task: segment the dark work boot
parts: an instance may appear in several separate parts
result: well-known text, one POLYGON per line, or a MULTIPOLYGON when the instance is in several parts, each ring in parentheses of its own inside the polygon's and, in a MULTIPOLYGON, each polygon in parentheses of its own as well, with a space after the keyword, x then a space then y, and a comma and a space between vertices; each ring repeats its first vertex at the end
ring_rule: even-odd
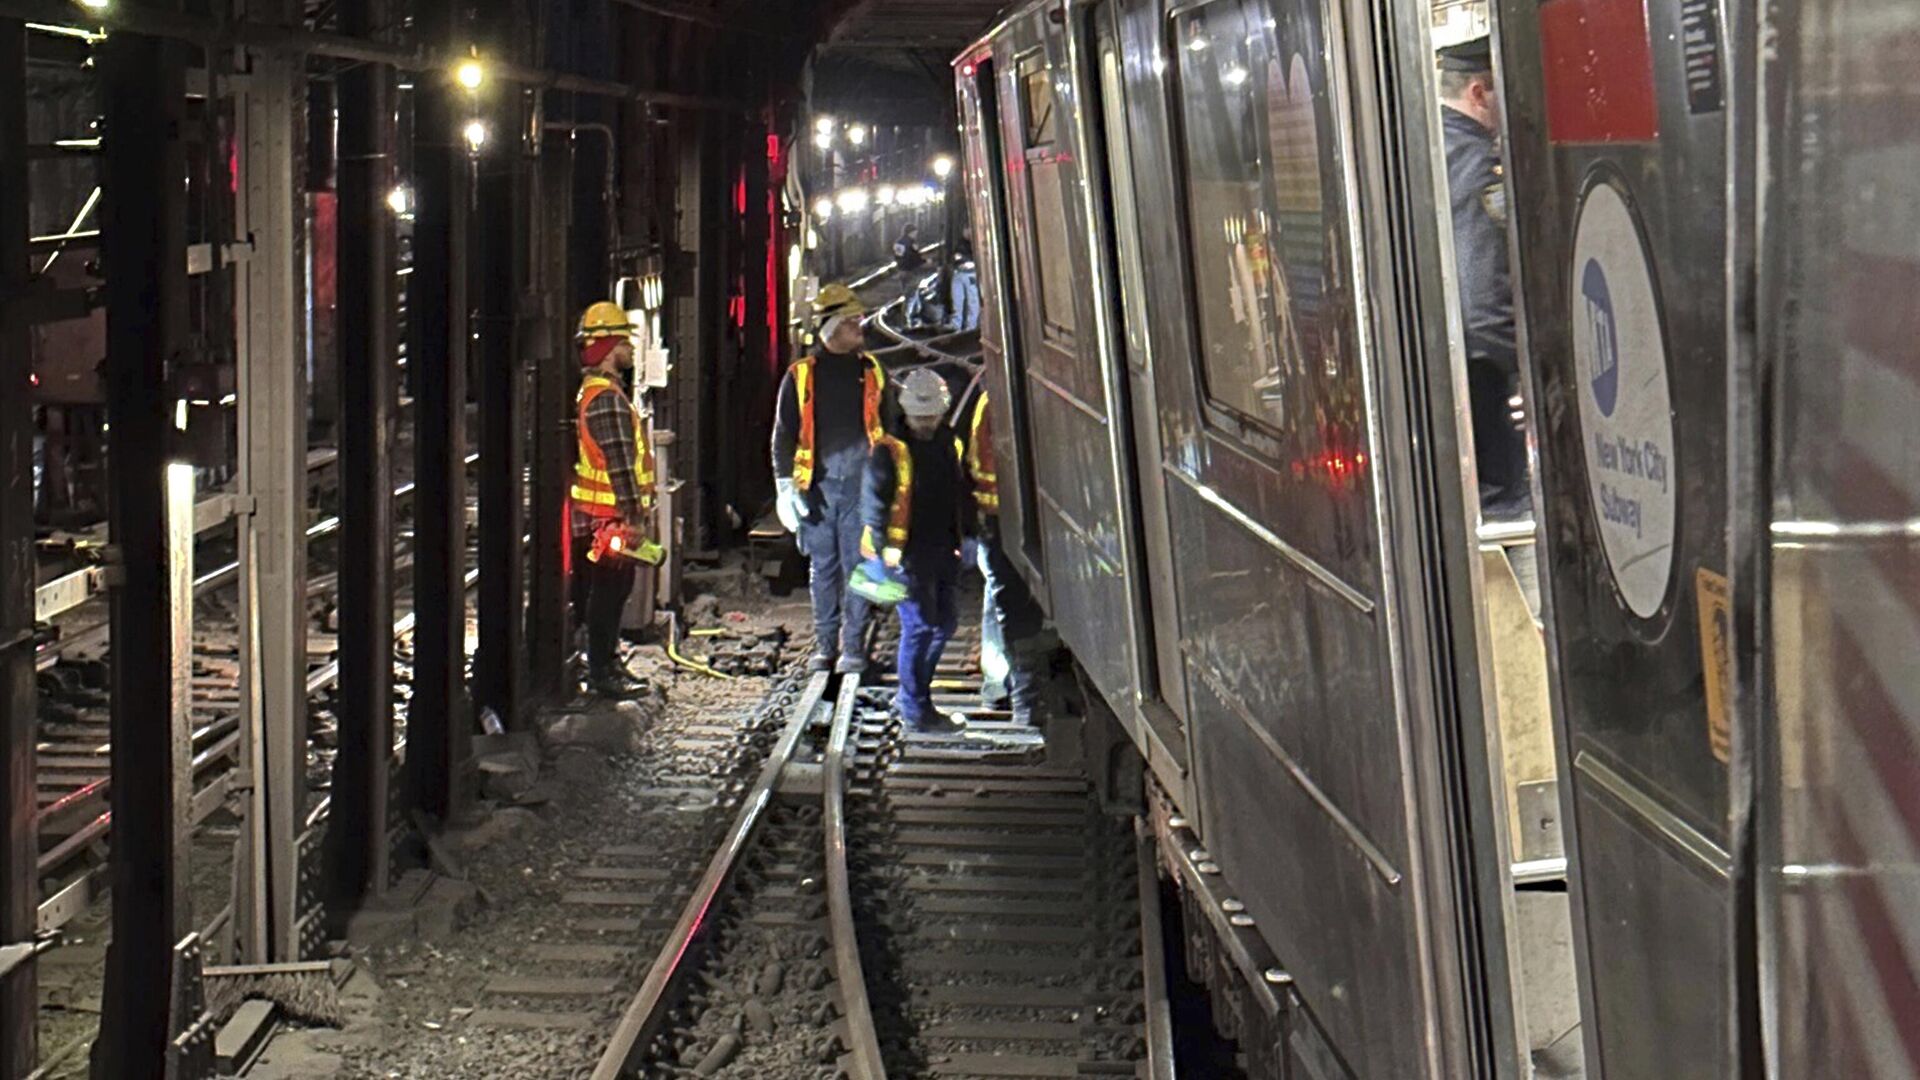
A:
POLYGON ((611 666, 596 669, 590 670, 588 682, 589 689, 597 696, 611 700, 628 700, 636 696, 641 687, 632 677, 611 666))
POLYGON ((965 723, 935 709, 917 722, 908 724, 907 729, 915 733, 931 736, 959 736, 966 733, 965 723))

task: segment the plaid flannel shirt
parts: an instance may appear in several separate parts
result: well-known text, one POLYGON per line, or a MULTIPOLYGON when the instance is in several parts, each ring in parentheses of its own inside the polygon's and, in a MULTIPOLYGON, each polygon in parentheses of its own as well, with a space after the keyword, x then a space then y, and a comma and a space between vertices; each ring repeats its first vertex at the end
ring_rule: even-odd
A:
MULTIPOLYGON (((585 418, 589 433, 605 454, 609 479, 614 491, 620 515, 627 523, 636 525, 646 521, 645 496, 637 476, 639 451, 631 404, 623 391, 599 393, 587 406, 585 418)), ((598 521, 575 506, 572 513, 572 535, 577 538, 592 536, 598 521)))

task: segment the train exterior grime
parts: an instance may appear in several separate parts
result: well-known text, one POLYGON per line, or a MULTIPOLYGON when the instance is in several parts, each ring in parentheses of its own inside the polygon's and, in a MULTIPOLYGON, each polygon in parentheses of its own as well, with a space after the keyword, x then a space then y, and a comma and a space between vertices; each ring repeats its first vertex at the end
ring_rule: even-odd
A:
POLYGON ((1756 9, 1683 0, 1493 0, 1505 167, 1497 202, 1509 219, 1536 520, 1500 528, 1479 521, 1428 6, 1355 0, 1044 0, 1018 9, 954 63, 988 314, 983 326, 1009 546, 1146 770, 1149 814, 1190 910, 1188 953, 1260 1077, 1920 1078, 1920 808, 1920 675, 1916 349, 1920 9, 1905 0, 1818 0, 1756 9))

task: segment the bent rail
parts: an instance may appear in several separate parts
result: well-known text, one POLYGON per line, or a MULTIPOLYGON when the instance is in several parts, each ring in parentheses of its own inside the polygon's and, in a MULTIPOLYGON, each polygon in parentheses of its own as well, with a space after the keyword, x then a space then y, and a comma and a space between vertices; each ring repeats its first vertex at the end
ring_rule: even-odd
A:
POLYGON ((625 1011, 591 1076, 596 1080, 612 1080, 629 1075, 645 1049, 664 1024, 684 976, 693 966, 692 957, 719 906, 720 896, 730 884, 742 853, 748 848, 771 803, 781 775, 825 694, 829 675, 820 672, 811 677, 752 788, 747 793, 729 833, 714 854, 700 882, 684 906, 676 926, 654 962, 642 986, 625 1011))
POLYGON ((846 762, 859 688, 858 675, 845 675, 839 689, 824 767, 823 820, 825 826, 830 934, 834 955, 835 975, 840 991, 851 1061, 842 1063, 852 1080, 886 1080, 886 1072, 869 1002, 852 906, 844 806, 846 762))

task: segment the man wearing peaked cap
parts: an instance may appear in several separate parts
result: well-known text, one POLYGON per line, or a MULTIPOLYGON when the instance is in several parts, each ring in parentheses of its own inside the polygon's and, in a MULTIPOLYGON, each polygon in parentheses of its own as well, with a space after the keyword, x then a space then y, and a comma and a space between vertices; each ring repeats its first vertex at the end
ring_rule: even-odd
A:
POLYGON ((1443 47, 1435 51, 1442 71, 1454 71, 1468 74, 1489 73, 1493 71, 1491 40, 1489 35, 1483 35, 1466 41, 1443 47))
POLYGON ((1458 287, 1465 338, 1472 423, 1483 519, 1496 520, 1523 518, 1531 506, 1524 431, 1515 421, 1513 402, 1519 391, 1519 371, 1507 234, 1507 194, 1498 139, 1501 117, 1490 38, 1483 36, 1437 50, 1438 86, 1441 101, 1458 287))

